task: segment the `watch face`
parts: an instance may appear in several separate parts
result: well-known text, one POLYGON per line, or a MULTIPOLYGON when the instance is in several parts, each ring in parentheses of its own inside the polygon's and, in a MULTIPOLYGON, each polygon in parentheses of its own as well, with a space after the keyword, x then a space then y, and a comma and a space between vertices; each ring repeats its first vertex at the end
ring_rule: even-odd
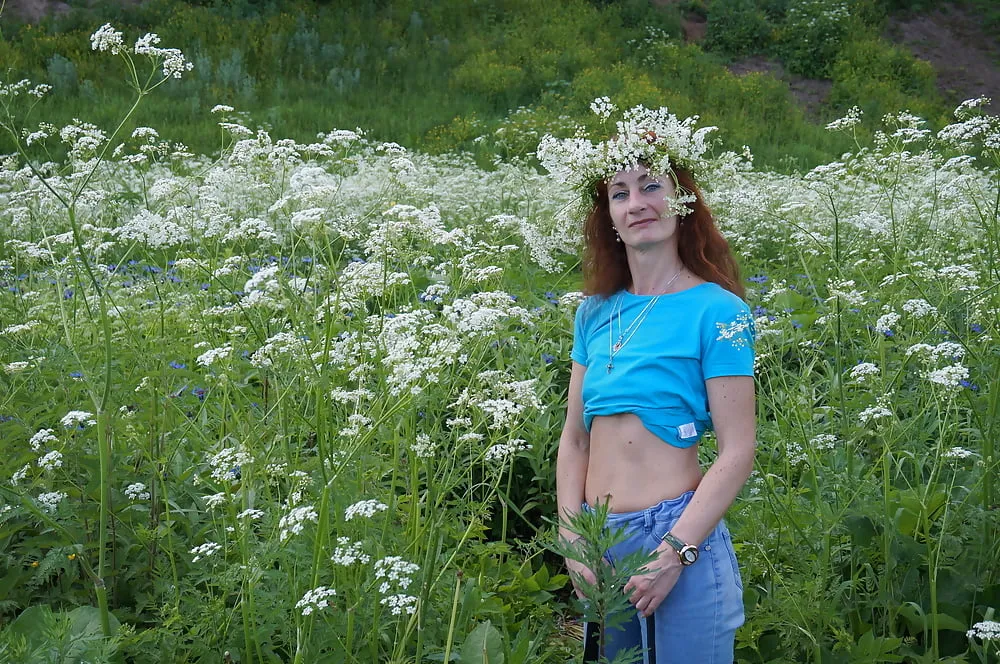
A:
POLYGON ((698 557, 698 551, 693 547, 685 548, 681 553, 683 561, 687 564, 692 564, 697 561, 698 557))

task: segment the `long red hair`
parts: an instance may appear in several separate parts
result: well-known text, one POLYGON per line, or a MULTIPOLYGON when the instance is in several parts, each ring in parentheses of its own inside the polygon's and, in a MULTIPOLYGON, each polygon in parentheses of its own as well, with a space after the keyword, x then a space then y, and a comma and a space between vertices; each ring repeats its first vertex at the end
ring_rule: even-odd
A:
MULTIPOLYGON (((689 171, 675 167, 674 172, 679 189, 694 194, 697 200, 691 205, 693 211, 679 219, 677 229, 679 258, 690 271, 705 280, 716 283, 743 299, 745 294, 738 266, 726 240, 716 227, 711 212, 689 171)), ((584 222, 584 292, 589 295, 609 296, 631 285, 632 279, 626 256, 625 245, 616 240, 609 209, 607 182, 602 181, 597 184, 593 205, 584 222)))

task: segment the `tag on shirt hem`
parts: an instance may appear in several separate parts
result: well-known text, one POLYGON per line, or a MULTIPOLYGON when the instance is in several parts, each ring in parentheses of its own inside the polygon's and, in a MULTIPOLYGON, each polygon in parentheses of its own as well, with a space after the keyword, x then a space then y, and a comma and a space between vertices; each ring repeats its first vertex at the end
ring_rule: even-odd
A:
POLYGON ((689 438, 697 436, 697 430, 694 423, 686 423, 679 426, 678 429, 678 434, 680 438, 689 438))

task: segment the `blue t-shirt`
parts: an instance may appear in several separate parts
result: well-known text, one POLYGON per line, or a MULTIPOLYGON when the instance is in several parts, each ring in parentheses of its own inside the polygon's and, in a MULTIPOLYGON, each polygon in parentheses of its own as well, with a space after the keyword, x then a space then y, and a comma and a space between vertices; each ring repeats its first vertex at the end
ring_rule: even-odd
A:
POLYGON ((711 425, 705 379, 721 376, 753 376, 755 329, 749 307, 742 299, 715 283, 707 282, 679 292, 660 296, 631 338, 614 356, 613 370, 608 373, 609 347, 636 318, 653 297, 636 295, 624 290, 608 298, 590 297, 581 304, 576 313, 572 359, 587 368, 582 387, 584 425, 589 432, 594 416, 634 412, 649 431, 667 443, 682 448, 694 445, 711 425), (617 309, 620 298, 620 325, 617 309))

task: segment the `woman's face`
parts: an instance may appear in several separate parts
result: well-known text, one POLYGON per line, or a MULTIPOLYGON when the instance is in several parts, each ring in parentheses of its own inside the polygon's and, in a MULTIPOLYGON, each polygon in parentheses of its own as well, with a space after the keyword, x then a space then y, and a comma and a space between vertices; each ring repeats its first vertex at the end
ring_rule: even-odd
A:
POLYGON ((635 169, 619 172, 609 180, 607 193, 611 219, 623 242, 628 246, 639 248, 668 241, 674 238, 678 223, 678 216, 672 209, 669 201, 675 197, 675 187, 671 176, 652 176, 644 165, 640 165, 635 169))

